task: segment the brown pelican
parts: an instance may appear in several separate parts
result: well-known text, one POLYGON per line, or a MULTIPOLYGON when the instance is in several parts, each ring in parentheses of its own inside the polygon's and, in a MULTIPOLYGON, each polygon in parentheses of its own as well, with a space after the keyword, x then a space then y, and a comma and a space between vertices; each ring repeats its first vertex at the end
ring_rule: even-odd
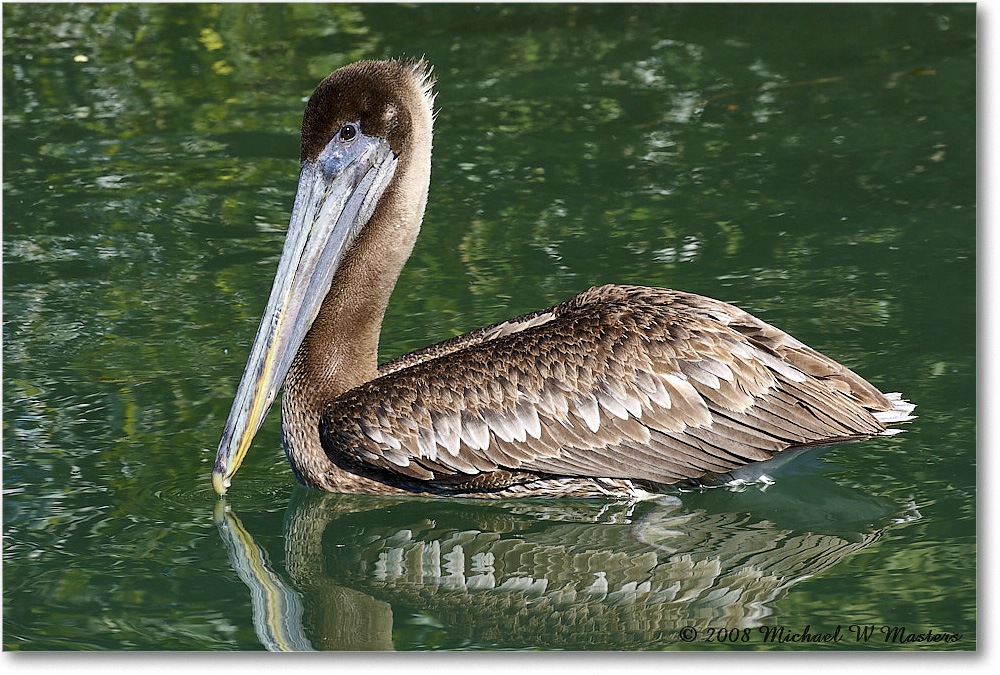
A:
POLYGON ((275 281, 220 442, 213 477, 214 490, 224 495, 282 383, 282 441, 296 477, 307 486, 333 492, 426 494, 499 497, 567 495, 637 497, 678 482, 722 475, 790 448, 860 439, 888 432, 885 425, 905 421, 913 407, 897 394, 884 394, 853 372, 774 327, 729 304, 680 291, 612 284, 590 289, 561 304, 441 342, 377 366, 377 347, 385 309, 399 274, 412 249, 422 221, 429 186, 434 98, 430 68, 422 61, 372 61, 345 66, 321 81, 306 105, 302 126, 299 184, 275 281))

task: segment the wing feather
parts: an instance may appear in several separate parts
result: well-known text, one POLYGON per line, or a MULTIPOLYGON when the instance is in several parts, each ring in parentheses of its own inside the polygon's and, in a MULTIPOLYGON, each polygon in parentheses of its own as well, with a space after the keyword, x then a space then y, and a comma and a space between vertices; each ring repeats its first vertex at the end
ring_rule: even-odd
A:
POLYGON ((320 418, 325 451, 376 472, 446 482, 461 474, 582 477, 631 479, 665 483, 728 471, 746 463, 768 459, 785 448, 880 433, 885 428, 871 413, 901 409, 857 375, 777 329, 726 303, 674 291, 636 287, 611 286, 592 289, 565 303, 421 350, 383 366, 380 377, 349 391, 329 404, 320 418))

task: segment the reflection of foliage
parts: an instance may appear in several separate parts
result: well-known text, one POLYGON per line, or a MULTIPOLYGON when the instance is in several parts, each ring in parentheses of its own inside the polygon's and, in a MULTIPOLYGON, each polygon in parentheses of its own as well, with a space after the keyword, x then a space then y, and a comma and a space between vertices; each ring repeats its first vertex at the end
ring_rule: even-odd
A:
POLYGON ((337 56, 344 62, 356 59, 371 51, 360 10, 353 6, 244 4, 200 5, 163 3, 155 4, 49 6, 43 5, 10 5, 5 7, 5 68, 25 73, 17 81, 34 85, 22 90, 19 98, 54 115, 63 115, 70 104, 81 118, 91 120, 89 125, 104 131, 112 115, 118 138, 165 129, 185 129, 202 132, 250 128, 297 128, 298 122, 284 104, 287 99, 279 84, 286 82, 302 86, 302 93, 330 70, 328 63, 309 65, 313 42, 300 39, 305 33, 320 41, 324 34, 341 34, 355 48, 337 56), (37 62, 54 63, 43 79, 31 76, 37 62), (239 114, 251 105, 256 115, 239 114), (27 52, 31 65, 18 57, 27 52))
MULTIPOLYGON (((509 5, 172 4, 3 5, 5 644, 8 648, 253 646, 252 630, 201 604, 184 612, 188 626, 167 605, 215 584, 197 577, 197 569, 226 570, 210 525, 191 516, 211 497, 207 476, 223 419, 273 274, 294 187, 301 100, 332 67, 361 58, 427 54, 439 77, 435 161, 427 223, 389 309, 381 350, 383 358, 568 297, 592 284, 614 281, 674 286, 736 302, 862 370, 879 384, 900 386, 927 411, 917 432, 838 454, 854 481, 933 486, 965 537, 947 548, 920 551, 920 571, 933 576, 961 568, 974 536, 974 67, 974 7, 907 6, 711 7, 660 5, 509 5)), ((269 419, 239 478, 249 494, 260 492, 262 511, 292 479, 279 450, 276 414, 269 419)), ((931 542, 947 538, 931 517, 919 526, 931 542)), ((863 555, 874 588, 882 557, 863 555)), ((921 603, 916 587, 907 587, 907 607, 921 603)))

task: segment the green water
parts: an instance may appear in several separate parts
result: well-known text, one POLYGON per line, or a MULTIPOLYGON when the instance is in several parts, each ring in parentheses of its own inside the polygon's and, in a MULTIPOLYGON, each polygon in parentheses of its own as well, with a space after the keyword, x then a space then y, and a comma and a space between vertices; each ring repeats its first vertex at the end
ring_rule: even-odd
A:
POLYGON ((976 648, 975 375, 975 6, 969 5, 673 6, 3 5, 3 647, 8 650, 492 649, 769 649, 968 650, 976 648), (218 439, 273 276, 297 178, 298 127, 304 99, 330 70, 356 59, 425 54, 438 75, 434 168, 426 223, 388 311, 380 352, 384 359, 613 281, 680 288, 734 302, 918 404, 919 418, 895 437, 842 446, 792 462, 770 488, 678 494, 660 504, 623 505, 596 501, 486 504, 321 495, 296 486, 280 447, 278 415, 270 415, 224 503, 213 494, 209 476, 218 439), (883 625, 908 632, 957 635, 953 642, 887 642, 883 625), (781 641, 808 628, 831 642, 781 641))

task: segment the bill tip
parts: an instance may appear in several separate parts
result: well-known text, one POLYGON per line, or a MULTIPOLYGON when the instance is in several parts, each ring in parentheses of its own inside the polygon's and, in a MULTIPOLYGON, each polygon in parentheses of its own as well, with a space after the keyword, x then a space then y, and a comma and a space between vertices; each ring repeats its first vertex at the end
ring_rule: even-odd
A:
POLYGON ((231 483, 229 479, 225 478, 221 472, 213 472, 212 479, 213 487, 216 493, 221 496, 225 495, 231 483))

